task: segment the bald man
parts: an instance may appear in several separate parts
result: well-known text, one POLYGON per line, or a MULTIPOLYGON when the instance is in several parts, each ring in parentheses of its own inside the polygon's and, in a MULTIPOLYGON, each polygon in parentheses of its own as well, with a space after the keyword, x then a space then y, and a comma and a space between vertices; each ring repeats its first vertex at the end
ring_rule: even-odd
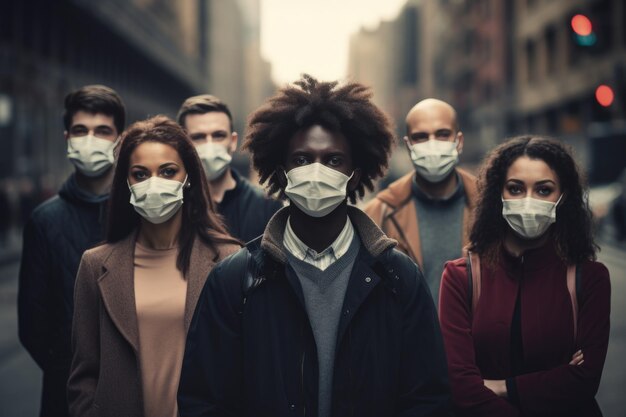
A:
POLYGON ((403 139, 414 166, 414 170, 394 182, 366 205, 365 211, 381 228, 388 236, 398 241, 398 248, 407 254, 420 266, 429 285, 430 291, 437 305, 441 276, 445 261, 464 256, 463 248, 468 242, 472 211, 477 199, 476 177, 456 167, 463 148, 464 137, 458 126, 456 112, 452 106, 440 100, 430 98, 419 102, 410 110, 406 118, 407 135, 403 139))

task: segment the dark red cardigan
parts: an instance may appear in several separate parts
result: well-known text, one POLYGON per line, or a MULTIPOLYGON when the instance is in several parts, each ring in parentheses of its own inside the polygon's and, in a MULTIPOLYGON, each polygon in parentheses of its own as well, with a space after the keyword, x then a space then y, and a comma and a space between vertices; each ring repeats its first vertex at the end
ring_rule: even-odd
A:
POLYGON ((574 342, 572 307, 566 282, 566 264, 558 257, 554 245, 550 242, 541 248, 526 252, 522 258, 516 258, 503 251, 499 264, 492 268, 482 265, 482 291, 473 320, 468 295, 469 287, 464 259, 447 262, 443 273, 439 303, 440 321, 447 354, 453 398, 459 414, 463 416, 602 416, 594 397, 599 385, 609 340, 610 284, 608 269, 600 263, 588 261, 581 264, 582 282, 579 300, 578 335, 574 342), (521 375, 511 375, 511 325, 518 289, 521 288, 521 326, 524 368, 526 372, 521 375), (519 405, 514 405, 506 399, 498 397, 483 385, 483 379, 502 379, 511 378, 519 398, 519 405), (582 348, 585 362, 577 367, 568 365, 574 352, 582 348))

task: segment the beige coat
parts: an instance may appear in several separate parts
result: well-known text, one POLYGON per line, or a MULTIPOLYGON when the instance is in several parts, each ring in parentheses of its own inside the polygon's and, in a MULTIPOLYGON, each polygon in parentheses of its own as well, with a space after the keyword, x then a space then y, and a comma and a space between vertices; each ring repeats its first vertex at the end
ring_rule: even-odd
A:
MULTIPOLYGON (((415 171, 407 174, 389 185, 387 189, 383 190, 365 206, 364 210, 384 232, 387 236, 398 241, 398 249, 406 254, 421 267, 423 267, 421 244, 419 236, 419 225, 412 193, 412 186, 414 179, 415 171)), ((469 235, 471 228, 474 210, 478 196, 475 177, 462 169, 456 169, 463 183, 466 204, 463 215, 462 247, 459 248, 459 257, 464 256, 463 248, 469 243, 469 235)))
MULTIPOLYGON (((75 417, 96 416, 109 416, 126 417, 143 415, 141 375, 138 358, 139 340, 134 291, 134 251, 136 235, 132 233, 128 238, 113 244, 106 244, 87 251, 83 254, 75 285, 72 342, 73 356, 68 384, 68 398, 70 415, 75 417)), ((239 249, 235 244, 219 244, 219 256, 197 238, 191 253, 184 317, 185 327, 187 332, 198 299, 208 275, 215 263, 239 249)))

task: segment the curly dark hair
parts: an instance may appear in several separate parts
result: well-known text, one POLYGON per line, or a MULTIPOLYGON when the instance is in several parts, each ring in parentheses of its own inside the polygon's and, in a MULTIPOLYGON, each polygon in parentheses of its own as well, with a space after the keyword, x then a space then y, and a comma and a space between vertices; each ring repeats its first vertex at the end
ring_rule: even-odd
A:
POLYGON ((518 157, 524 156, 544 161, 557 174, 564 197, 556 210, 556 222, 551 233, 560 257, 572 265, 587 260, 595 260, 598 247, 594 241, 592 231, 592 216, 588 204, 586 192, 586 183, 572 156, 571 150, 567 145, 550 138, 526 135, 513 138, 501 144, 491 151, 481 166, 478 182, 479 196, 475 214, 475 221, 472 227, 470 237, 471 244, 469 249, 479 254, 490 264, 496 263, 508 226, 502 215, 502 203, 501 198, 508 169, 518 157))
POLYGON ((184 165, 191 186, 183 188, 182 224, 179 239, 180 249, 177 260, 177 268, 185 274, 188 270, 192 247, 196 236, 214 249, 218 257, 217 243, 229 243, 240 244, 240 242, 229 236, 219 216, 215 213, 209 192, 209 188, 204 171, 193 144, 182 127, 166 116, 159 115, 148 119, 134 123, 123 133, 109 201, 107 228, 105 242, 111 243, 121 240, 137 229, 140 223, 140 217, 130 203, 130 190, 127 182, 131 155, 140 144, 151 141, 165 144, 174 148, 178 153, 184 165))
POLYGON ((276 167, 285 165, 287 146, 296 133, 314 125, 319 125, 330 131, 340 133, 347 138, 350 144, 354 166, 361 169, 361 179, 355 190, 349 193, 350 202, 355 203, 357 195, 362 197, 366 188, 371 190, 375 179, 383 175, 386 168, 394 139, 389 118, 371 100, 372 94, 369 88, 354 81, 338 87, 338 82, 321 82, 306 74, 294 84, 281 89, 260 108, 249 117, 247 134, 243 148, 251 151, 254 168, 258 170, 261 183, 267 183, 270 194, 280 193, 281 198, 285 197, 277 176, 276 167))

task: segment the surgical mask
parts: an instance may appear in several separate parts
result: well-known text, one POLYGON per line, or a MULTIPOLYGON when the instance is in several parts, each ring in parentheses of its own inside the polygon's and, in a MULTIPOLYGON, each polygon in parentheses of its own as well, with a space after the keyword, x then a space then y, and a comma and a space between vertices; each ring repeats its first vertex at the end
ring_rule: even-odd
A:
POLYGON ((183 204, 183 186, 187 181, 187 175, 183 182, 156 177, 152 177, 144 181, 132 185, 128 184, 131 193, 130 202, 134 207, 135 211, 148 221, 154 224, 161 224, 173 217, 183 204))
POLYGON ((502 213, 504 218, 512 229, 520 236, 527 239, 534 239, 543 235, 551 224, 555 223, 556 219, 556 208, 562 197, 562 194, 556 203, 527 197, 522 199, 502 199, 503 207, 502 213))
POLYGON ((440 182, 446 178, 458 163, 457 141, 452 142, 436 140, 430 140, 423 142, 414 144, 409 147, 411 159, 417 172, 422 177, 429 182, 434 183, 440 182))
POLYGON ((338 171, 327 167, 320 163, 315 163, 296 168, 285 173, 288 182, 285 193, 295 205, 309 216, 319 218, 327 215, 343 202, 346 198, 346 192, 347 184, 353 174, 349 177, 338 171))
POLYGON ((67 142, 67 157, 76 167, 81 173, 88 177, 98 177, 110 168, 114 162, 114 149, 119 139, 113 142, 105 139, 101 139, 91 135, 77 137, 70 137, 67 142))
POLYGON ((207 178, 210 181, 217 179, 226 171, 233 157, 228 152, 225 146, 209 142, 208 142, 196 147, 196 150, 203 164, 207 178))

